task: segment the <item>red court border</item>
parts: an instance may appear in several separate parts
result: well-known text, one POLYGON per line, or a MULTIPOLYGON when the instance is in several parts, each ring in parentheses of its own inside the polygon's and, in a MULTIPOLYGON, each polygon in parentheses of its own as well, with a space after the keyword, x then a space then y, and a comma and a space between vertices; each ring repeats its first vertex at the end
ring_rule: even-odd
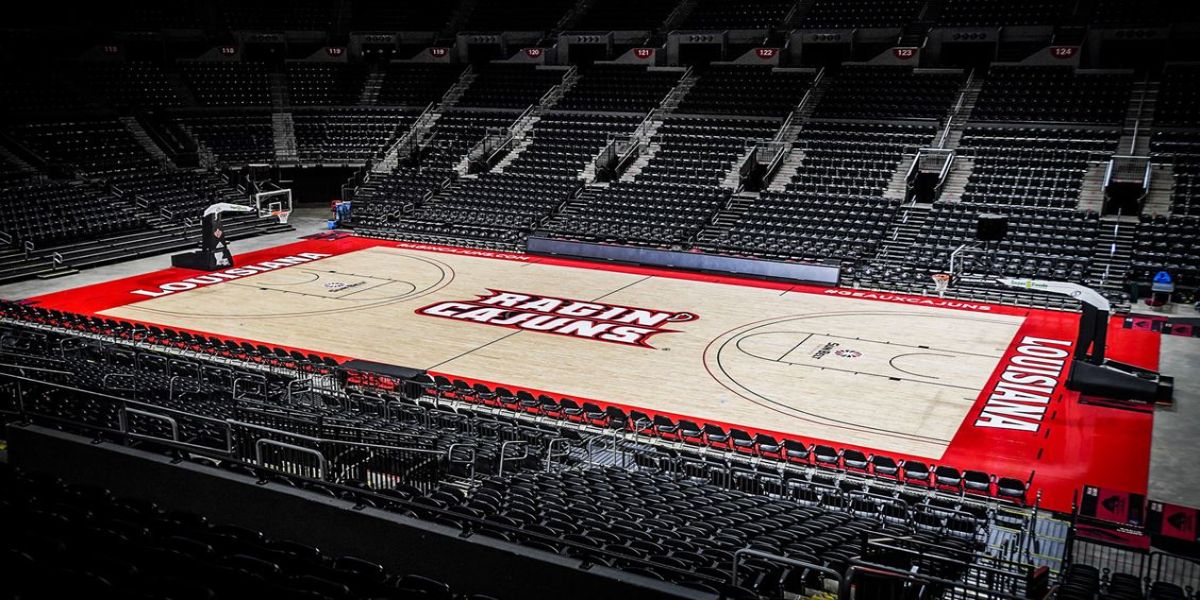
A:
MULTIPOLYGON (((1076 491, 1085 484, 1146 494, 1153 414, 1078 403, 1078 394, 1064 389, 1065 371, 1036 432, 981 428, 974 425, 1004 368, 1026 335, 1074 342, 1079 314, 972 302, 964 302, 895 293, 814 286, 685 271, 355 237, 335 239, 313 239, 238 255, 236 265, 256 264, 303 252, 337 255, 378 246, 403 248, 486 258, 620 272, 812 294, 847 296, 875 301, 933 306, 953 310, 1021 316, 1026 319, 941 459, 886 453, 897 459, 909 458, 966 469, 976 469, 1024 480, 1034 474, 1032 489, 1042 491, 1042 507, 1062 512, 1070 512, 1076 491)), ((150 298, 130 293, 135 289, 157 290, 160 285, 197 276, 197 271, 172 268, 27 299, 37 306, 90 315, 150 298)), ((1158 368, 1159 332, 1123 328, 1122 317, 1113 317, 1109 327, 1109 357, 1150 369, 1158 368)), ((804 436, 802 432, 763 431, 768 435, 872 453, 872 449, 804 436)), ((554 391, 525 388, 516 383, 471 380, 451 373, 430 372, 475 383, 556 396, 554 391)), ((745 429, 752 435, 758 431, 693 415, 645 411, 649 413, 745 429)), ((639 408, 617 402, 571 396, 579 402, 589 401, 603 407, 611 405, 627 410, 639 408)), ((353 357, 322 353, 319 348, 288 348, 344 361, 353 357)), ((255 340, 228 338, 236 341, 281 346, 255 340)))

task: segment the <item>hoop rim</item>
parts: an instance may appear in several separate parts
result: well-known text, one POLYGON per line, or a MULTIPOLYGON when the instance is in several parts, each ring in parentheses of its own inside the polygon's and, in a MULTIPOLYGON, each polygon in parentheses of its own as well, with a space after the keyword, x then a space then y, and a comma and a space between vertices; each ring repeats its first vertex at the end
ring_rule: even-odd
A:
POLYGON ((951 275, 947 273, 936 273, 931 275, 931 278, 936 282, 944 281, 948 281, 951 279, 951 275))

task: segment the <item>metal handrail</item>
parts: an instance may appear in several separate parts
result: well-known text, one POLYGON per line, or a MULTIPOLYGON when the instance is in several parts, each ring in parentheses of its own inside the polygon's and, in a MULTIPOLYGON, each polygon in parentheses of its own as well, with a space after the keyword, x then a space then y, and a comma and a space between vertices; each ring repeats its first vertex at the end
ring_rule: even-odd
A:
POLYGON ((731 568, 731 582, 736 586, 738 569, 743 556, 750 556, 769 561, 777 562, 796 567, 800 567, 820 573, 829 577, 838 583, 840 588, 843 581, 843 575, 828 567, 802 561, 749 548, 743 548, 734 552, 734 556, 731 568))

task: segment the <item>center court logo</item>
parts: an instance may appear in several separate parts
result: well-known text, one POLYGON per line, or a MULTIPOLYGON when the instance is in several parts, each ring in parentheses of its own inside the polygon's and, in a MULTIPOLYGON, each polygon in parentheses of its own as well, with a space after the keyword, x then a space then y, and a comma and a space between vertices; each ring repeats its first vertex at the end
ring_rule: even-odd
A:
POLYGON ((416 309, 416 314, 523 330, 569 336, 584 339, 650 348, 649 340, 655 335, 677 331, 665 328, 668 324, 694 321, 699 317, 693 313, 663 311, 603 303, 517 293, 489 289, 486 293, 473 300, 442 302, 416 309))

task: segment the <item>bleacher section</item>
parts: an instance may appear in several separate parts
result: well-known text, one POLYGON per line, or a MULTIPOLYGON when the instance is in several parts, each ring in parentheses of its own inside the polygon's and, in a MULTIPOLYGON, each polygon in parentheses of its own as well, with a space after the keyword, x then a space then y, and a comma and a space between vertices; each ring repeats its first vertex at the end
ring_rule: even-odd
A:
POLYGON ((1054 23, 1068 16, 1076 3, 1066 0, 1040 0, 1016 3, 1003 0, 946 0, 937 23, 943 26, 964 26, 968 27, 999 26, 1041 25, 1054 23))
POLYGON ((20 597, 52 596, 69 597, 86 590, 91 597, 181 597, 232 598, 252 593, 280 597, 364 597, 401 600, 409 598, 452 599, 450 585, 418 575, 391 573, 378 564, 352 556, 330 556, 315 546, 291 539, 273 538, 257 530, 208 520, 205 516, 137 498, 118 498, 106 489, 67 484, 55 476, 16 472, 5 463, 0 464, 0 502, 6 510, 0 517, 6 532, 6 559, 13 570, 6 586, 20 597), (48 522, 60 525, 48 531, 48 522), (63 555, 72 557, 65 565, 63 555))
POLYGON ((367 74, 362 65, 342 63, 289 62, 287 66, 288 85, 289 89, 288 97, 291 105, 321 105, 328 106, 351 105, 358 103, 367 74))
POLYGON ((222 21, 231 30, 252 30, 267 31, 288 30, 311 31, 327 31, 331 29, 336 19, 335 6, 325 0, 269 0, 262 2, 248 3, 235 0, 227 0, 220 3, 222 21))
POLYGON ((95 185, 71 183, 46 183, 30 185, 0 188, 0 230, 9 238, 7 243, 0 246, 23 247, 28 241, 38 248, 71 241, 88 240, 147 228, 144 217, 132 204, 116 202, 114 198, 95 185))
POLYGON ((428 195, 437 191, 450 179, 457 162, 491 130, 510 127, 517 115, 513 112, 455 109, 441 115, 429 141, 406 162, 400 164, 395 171, 382 178, 368 182, 366 189, 360 190, 355 217, 360 224, 367 227, 394 226, 404 212, 410 211, 423 201, 428 195))
POLYGON ((661 26, 678 4, 675 0, 597 0, 590 4, 579 22, 573 28, 579 31, 640 30, 653 30, 661 26))
POLYGON ((1138 237, 1133 250, 1131 279, 1146 284, 1159 272, 1165 270, 1171 274, 1178 286, 1190 288, 1200 287, 1200 244, 1196 243, 1200 235, 1200 216, 1166 216, 1160 215, 1150 216, 1142 215, 1138 230, 1138 237))
POLYGON ((1154 160, 1171 164, 1174 178, 1170 206, 1171 214, 1183 216, 1200 216, 1200 133, 1185 131, 1158 131, 1152 135, 1150 146, 1154 160))
POLYGON ((1068 209, 1078 209, 1079 194, 1089 161, 1107 160, 1116 149, 1119 133, 1116 129, 1099 129, 996 128, 980 126, 968 128, 960 144, 959 153, 974 160, 974 167, 961 198, 948 200, 960 200, 965 203, 1068 209))
POLYGON ((455 64, 421 63, 391 63, 386 66, 378 103, 388 105, 424 106, 441 98, 448 88, 454 84, 462 72, 464 66, 455 64))
POLYGON ((416 111, 390 108, 358 107, 354 108, 323 108, 298 110, 293 113, 294 126, 299 160, 303 163, 334 164, 363 164, 368 160, 376 157, 406 130, 417 117, 416 111))
POLYGON ((657 106, 678 81, 682 73, 678 69, 654 70, 635 66, 596 64, 583 70, 583 76, 554 107, 563 110, 607 111, 644 113, 657 106))
POLYGON ((86 90, 108 105, 119 109, 181 106, 184 102, 178 95, 176 86, 167 70, 157 64, 146 62, 96 62, 81 65, 72 71, 77 75, 76 85, 86 90))
POLYGON ((523 0, 492 0, 485 2, 480 2, 475 5, 463 27, 467 31, 545 31, 552 30, 561 18, 576 4, 575 0, 544 0, 534 3, 523 0))
POLYGON ((701 114, 734 114, 778 117, 785 116, 792 111, 803 97, 813 77, 813 73, 806 70, 791 70, 749 65, 722 65, 712 67, 702 75, 677 107, 677 112, 701 114))
POLYGON ((399 2, 388 0, 354 0, 351 9, 352 13, 351 28, 356 31, 440 31, 448 24, 450 17, 458 6, 459 2, 452 0, 425 3, 399 2))
POLYGON ((455 105, 465 107, 477 107, 523 109, 532 104, 536 104, 549 89, 562 81, 565 70, 540 68, 530 64, 493 63, 477 71, 477 77, 455 105))
POLYGON ((802 18, 798 27, 805 29, 843 29, 863 27, 884 27, 899 28, 916 19, 925 3, 919 0, 899 0, 895 2, 880 3, 869 0, 815 0, 802 18))
POLYGON ((4 106, 6 112, 16 113, 33 112, 54 112, 77 111, 91 107, 87 101, 76 94, 64 83, 38 67, 19 63, 0 62, 0 81, 5 82, 0 87, 0 105, 4 106))
POLYGON ((63 169, 70 173, 85 176, 106 176, 139 169, 154 164, 154 160, 121 122, 112 118, 97 117, 68 120, 44 121, 27 121, 12 124, 10 131, 16 139, 50 166, 63 169))
POLYGON ((824 118, 885 119, 907 118, 912 119, 940 119, 944 117, 956 98, 964 79, 964 73, 956 70, 916 70, 906 67, 851 65, 843 68, 835 77, 830 88, 816 109, 816 116, 824 118))
POLYGON ((771 29, 781 25, 795 5, 794 0, 698 0, 681 25, 680 29, 711 30, 742 29, 771 29))
POLYGON ((1036 122, 1074 122, 1116 124, 1123 120, 1129 101, 1133 77, 1131 72, 1076 71, 1069 67, 992 66, 989 70, 976 107, 971 116, 973 120, 983 121, 1036 122))
POLYGON ((544 115, 528 134, 532 142, 501 172, 492 171, 464 181, 428 202, 400 225, 400 229, 424 236, 436 236, 477 238, 493 242, 515 244, 527 236, 582 186, 577 174, 606 143, 610 135, 628 134, 640 120, 636 116, 575 113, 551 114, 544 115))
POLYGON ((239 166, 254 162, 272 162, 276 154, 270 113, 264 112, 240 112, 226 116, 209 114, 199 114, 192 116, 180 116, 177 120, 193 139, 210 152, 215 159, 223 163, 239 166))
POLYGON ((261 63, 241 62, 191 62, 182 64, 181 69, 197 100, 201 105, 216 106, 267 106, 271 105, 270 78, 266 65, 261 63))
POLYGON ((634 245, 673 246, 690 244, 695 237, 729 201, 732 191, 718 185, 737 159, 756 141, 772 138, 780 122, 770 119, 678 115, 665 121, 651 141, 656 150, 652 158, 630 182, 616 182, 606 189, 587 193, 547 227, 554 236, 634 245))
MULTIPOLYGON (((188 465, 315 492, 501 542, 533 548, 704 591, 772 595, 780 586, 793 592, 822 588, 836 579, 872 537, 899 536, 963 554, 969 564, 1019 555, 1022 541, 996 525, 1026 526, 1030 512, 1015 503, 1027 493, 1021 481, 912 460, 904 462, 746 432, 599 407, 439 378, 428 378, 419 397, 356 386, 348 397, 320 387, 294 393, 298 382, 337 373, 336 363, 315 355, 6 303, 2 335, 24 366, 57 365, 22 405, 25 420, 120 443, 130 437, 103 433, 127 426, 139 432, 135 452, 161 452, 186 442, 188 465), (302 454, 263 452, 262 443, 318 443, 329 459, 317 470, 302 454), (734 555, 745 547, 803 563, 792 568, 775 561, 734 555), (84 345, 72 336, 102 331, 112 341, 84 345), (125 399, 121 387, 137 386, 138 401, 125 399), (174 424, 149 416, 168 411, 174 424), (192 383, 184 390, 175 388, 180 377, 192 383)), ((160 530, 214 546, 199 559, 265 543, 259 538, 231 540, 201 521, 181 529, 177 517, 159 517, 148 540, 157 540, 160 530)), ((344 579, 315 559, 299 562, 323 578, 344 579)), ((129 519, 158 509, 140 502, 133 508, 111 509, 129 519)), ((63 487, 43 480, 40 498, 56 495, 63 487)), ((281 560, 279 549, 252 553, 261 561, 281 560)), ((73 495, 113 503, 107 493, 73 495)), ((10 387, 0 386, 0 400, 7 402, 10 387)), ((44 510, 64 510, 49 502, 44 510)), ((204 585, 224 585, 219 577, 204 585)))

